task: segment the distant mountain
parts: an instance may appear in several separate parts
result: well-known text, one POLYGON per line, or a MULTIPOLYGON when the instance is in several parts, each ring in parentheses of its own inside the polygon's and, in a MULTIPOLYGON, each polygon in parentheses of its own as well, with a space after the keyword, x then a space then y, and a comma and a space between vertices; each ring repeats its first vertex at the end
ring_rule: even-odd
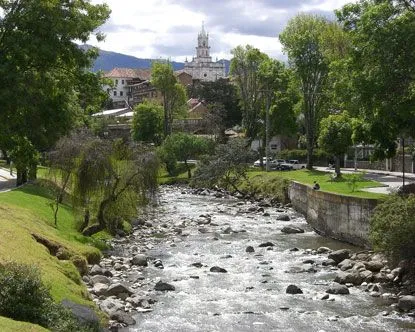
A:
MULTIPOLYGON (((103 50, 99 50, 99 56, 95 61, 92 70, 95 72, 100 70, 104 71, 108 71, 116 67, 127 68, 151 68, 151 62, 156 59, 144 59, 119 53, 108 51, 103 50)), ((172 65, 174 70, 180 70, 184 68, 184 63, 172 61, 172 65)), ((218 62, 224 62, 227 75, 229 72, 230 60, 221 60, 218 62)), ((87 44, 79 46, 83 49, 88 49, 93 47, 87 44)))

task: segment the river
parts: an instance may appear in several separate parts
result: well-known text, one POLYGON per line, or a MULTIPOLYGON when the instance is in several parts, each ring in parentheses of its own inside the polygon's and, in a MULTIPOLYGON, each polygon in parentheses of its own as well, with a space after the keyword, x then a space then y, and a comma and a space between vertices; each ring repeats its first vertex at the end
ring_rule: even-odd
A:
POLYGON ((154 225, 166 230, 167 237, 158 233, 147 253, 151 258, 161 260, 164 266, 163 270, 150 265, 143 273, 146 280, 161 280, 175 286, 175 291, 165 292, 155 292, 150 282, 145 290, 152 293, 157 301, 151 311, 134 315, 137 323, 124 331, 155 331, 159 332, 188 331, 340 331, 406 331, 414 326, 411 318, 402 318, 397 313, 385 314, 390 306, 380 298, 374 298, 358 287, 350 287, 350 295, 330 295, 329 300, 321 300, 336 274, 337 268, 321 266, 321 262, 327 259, 327 255, 319 254, 312 250, 322 246, 332 249, 351 248, 354 252, 362 249, 319 236, 308 226, 303 216, 290 209, 283 210, 266 206, 263 213, 257 204, 229 197, 217 198, 212 195, 205 196, 192 194, 187 190, 164 186, 160 193, 160 203, 151 221, 154 225), (298 226, 306 231, 301 234, 283 234, 281 228, 288 225, 298 226), (286 289, 291 283, 303 289, 303 294, 286 295, 286 289), (196 222, 201 219, 200 215, 211 215, 211 224, 201 225, 196 222), (212 265, 226 269, 227 273, 209 272, 212 265), (283 214, 289 214, 290 221, 276 220, 283 214), (182 234, 173 236, 169 229, 180 229, 182 234), (273 242, 274 247, 259 247, 260 243, 273 242), (252 246, 256 252, 250 253, 246 252, 247 246, 252 246), (304 264, 304 260, 313 260, 315 264, 304 264), (202 267, 196 267, 193 263, 201 263, 202 267))

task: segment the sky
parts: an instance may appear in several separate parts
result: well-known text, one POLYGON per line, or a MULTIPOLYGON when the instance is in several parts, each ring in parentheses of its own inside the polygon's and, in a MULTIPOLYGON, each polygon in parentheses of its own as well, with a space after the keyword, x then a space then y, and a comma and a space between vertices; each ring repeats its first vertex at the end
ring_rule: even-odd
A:
POLYGON ((284 59, 283 51, 277 35, 283 30, 289 19, 301 12, 319 14, 330 18, 334 18, 333 10, 341 7, 352 0, 92 0, 91 3, 107 3, 112 11, 110 19, 99 29, 106 34, 105 42, 98 43, 91 39, 89 43, 105 50, 126 54, 141 58, 162 59, 168 58, 175 61, 191 60, 196 51, 197 35, 201 28, 203 21, 206 30, 209 34, 212 60, 232 58, 231 51, 235 46, 250 44, 272 57, 279 59, 284 59))

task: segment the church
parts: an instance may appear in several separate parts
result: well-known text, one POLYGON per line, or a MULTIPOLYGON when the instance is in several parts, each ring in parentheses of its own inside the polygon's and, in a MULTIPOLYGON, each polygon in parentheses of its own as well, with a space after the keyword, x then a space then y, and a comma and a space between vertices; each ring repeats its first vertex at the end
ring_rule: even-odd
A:
POLYGON ((221 62, 213 62, 210 53, 209 38, 209 34, 205 32, 204 24, 202 24, 202 29, 198 36, 198 45, 196 48, 196 57, 193 58, 191 62, 186 61, 184 67, 184 71, 192 76, 194 80, 207 81, 215 81, 220 78, 224 78, 226 75, 225 68, 225 64, 221 62))

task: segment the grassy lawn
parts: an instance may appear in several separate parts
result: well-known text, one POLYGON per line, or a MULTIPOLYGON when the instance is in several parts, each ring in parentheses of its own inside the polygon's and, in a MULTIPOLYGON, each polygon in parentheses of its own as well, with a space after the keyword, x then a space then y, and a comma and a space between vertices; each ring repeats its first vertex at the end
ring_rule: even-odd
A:
MULTIPOLYGON (((62 205, 59 211, 57 228, 55 227, 50 203, 52 197, 49 189, 38 184, 30 184, 8 192, 0 193, 0 261, 14 261, 34 265, 38 267, 41 273, 43 282, 50 288, 51 295, 58 303, 64 298, 95 308, 95 304, 90 299, 85 286, 81 281, 78 271, 70 260, 59 260, 50 254, 48 249, 33 238, 32 234, 39 235, 47 239, 58 243, 74 256, 78 255, 87 258, 89 262, 97 262, 101 255, 99 250, 94 245, 96 240, 82 236, 76 229, 74 213, 69 205, 62 205)), ((0 319, 0 331, 7 331, 7 326, 14 323, 10 320, 0 319)), ((17 326, 12 330, 21 331, 41 331, 35 326, 31 329, 21 329, 17 326)))
POLYGON ((17 332, 15 331, 22 332, 45 332, 50 331, 38 325, 24 322, 21 322, 15 321, 11 319, 3 317, 0 317, 0 328, 2 332, 17 332))
POLYGON ((343 174, 342 178, 337 180, 331 180, 332 173, 328 173, 315 170, 310 171, 308 170, 295 170, 293 171, 274 171, 270 172, 260 171, 249 171, 249 177, 253 184, 261 182, 265 185, 276 182, 279 179, 283 179, 295 181, 312 186, 314 181, 319 183, 321 191, 336 193, 344 195, 366 198, 381 198, 387 195, 360 191, 363 188, 383 186, 381 183, 365 179, 361 179, 355 183, 355 188, 353 192, 348 181, 349 174, 343 174))

